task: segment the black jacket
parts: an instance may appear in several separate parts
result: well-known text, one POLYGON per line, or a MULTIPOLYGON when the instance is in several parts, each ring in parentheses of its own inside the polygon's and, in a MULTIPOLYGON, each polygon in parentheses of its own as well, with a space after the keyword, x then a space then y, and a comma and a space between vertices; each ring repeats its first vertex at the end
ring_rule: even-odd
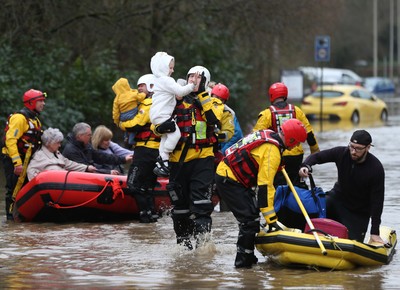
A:
POLYGON ((385 185, 385 174, 384 169, 380 161, 372 154, 368 152, 365 161, 361 163, 357 163, 352 160, 348 147, 344 147, 340 146, 325 150, 312 154, 305 159, 303 165, 311 166, 317 164, 321 164, 330 162, 334 162, 337 168, 338 178, 333 188, 336 197, 342 201, 345 207, 352 211, 362 214, 371 216, 371 233, 379 233, 379 226, 381 222, 381 216, 383 209, 385 185))
POLYGON ((100 168, 99 164, 119 165, 126 163, 126 159, 124 157, 120 157, 116 155, 105 153, 99 151, 94 149, 90 144, 86 146, 81 142, 76 140, 70 132, 66 138, 67 142, 62 153, 65 157, 76 162, 88 165, 92 165, 99 169, 101 169, 100 173, 110 174, 112 170, 108 169, 100 168))

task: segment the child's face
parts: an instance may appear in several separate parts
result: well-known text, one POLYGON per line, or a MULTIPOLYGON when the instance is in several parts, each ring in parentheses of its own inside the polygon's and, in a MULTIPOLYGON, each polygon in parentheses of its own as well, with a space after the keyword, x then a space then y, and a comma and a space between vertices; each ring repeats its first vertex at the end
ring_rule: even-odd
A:
POLYGON ((174 60, 171 60, 170 64, 169 65, 169 72, 168 76, 171 76, 174 71, 174 67, 175 63, 174 60))

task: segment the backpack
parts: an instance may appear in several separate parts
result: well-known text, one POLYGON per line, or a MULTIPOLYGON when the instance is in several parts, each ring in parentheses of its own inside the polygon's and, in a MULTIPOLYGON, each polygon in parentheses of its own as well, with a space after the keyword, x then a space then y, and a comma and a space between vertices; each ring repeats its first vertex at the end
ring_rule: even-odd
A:
MULTIPOLYGON (((281 222, 286 226, 290 228, 304 229, 306 224, 305 218, 295 198, 288 185, 277 186, 274 201, 274 208, 280 222, 281 222)), ((294 186, 294 187, 310 218, 326 218, 326 202, 325 193, 320 187, 316 187, 311 174, 310 177, 311 189, 294 186)))

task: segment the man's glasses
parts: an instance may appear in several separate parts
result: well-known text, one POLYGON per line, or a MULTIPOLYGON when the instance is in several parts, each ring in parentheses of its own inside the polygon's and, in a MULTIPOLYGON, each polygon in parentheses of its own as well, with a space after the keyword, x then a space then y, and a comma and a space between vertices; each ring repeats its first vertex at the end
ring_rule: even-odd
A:
POLYGON ((361 152, 366 149, 367 146, 359 147, 355 147, 354 144, 353 146, 351 142, 350 144, 349 142, 348 147, 350 151, 354 151, 358 153, 361 152))

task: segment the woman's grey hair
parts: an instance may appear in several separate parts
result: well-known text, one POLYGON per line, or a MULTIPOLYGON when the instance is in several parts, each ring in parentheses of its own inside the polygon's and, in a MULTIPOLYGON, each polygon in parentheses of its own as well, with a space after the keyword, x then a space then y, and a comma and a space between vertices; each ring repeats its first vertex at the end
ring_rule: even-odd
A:
POLYGON ((73 136, 76 137, 79 135, 85 134, 87 129, 87 128, 91 128, 91 126, 89 124, 82 122, 75 124, 72 130, 73 136))
POLYGON ((50 127, 44 131, 41 137, 42 143, 46 146, 47 146, 54 143, 62 142, 64 138, 63 133, 57 128, 52 128, 50 127))

